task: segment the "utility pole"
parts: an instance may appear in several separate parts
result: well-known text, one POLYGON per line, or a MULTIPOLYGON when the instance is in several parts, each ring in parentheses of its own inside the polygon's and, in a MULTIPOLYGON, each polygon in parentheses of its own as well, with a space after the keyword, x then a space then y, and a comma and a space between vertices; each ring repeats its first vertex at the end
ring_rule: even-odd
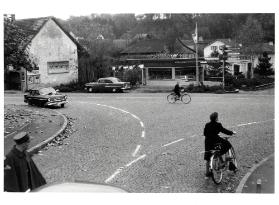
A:
POLYGON ((198 60, 198 43, 196 43, 196 75, 197 85, 199 85, 199 79, 200 81, 199 77, 199 73, 198 60))
POLYGON ((232 50, 228 50, 227 46, 228 48, 229 46, 224 45, 223 47, 222 45, 221 51, 222 49, 222 53, 219 57, 219 59, 223 61, 223 70, 222 75, 223 73, 222 80, 222 85, 224 91, 225 88, 225 67, 226 61, 228 58, 228 52, 232 50))
POLYGON ((223 59, 223 70, 222 74, 223 72, 223 77, 222 82, 223 80, 222 86, 223 84, 223 90, 225 90, 225 59, 223 59))
POLYGON ((197 20, 196 23, 195 33, 193 34, 192 35, 195 45, 196 49, 196 56, 195 54, 196 62, 196 81, 198 86, 199 84, 199 74, 198 59, 198 33, 197 20))

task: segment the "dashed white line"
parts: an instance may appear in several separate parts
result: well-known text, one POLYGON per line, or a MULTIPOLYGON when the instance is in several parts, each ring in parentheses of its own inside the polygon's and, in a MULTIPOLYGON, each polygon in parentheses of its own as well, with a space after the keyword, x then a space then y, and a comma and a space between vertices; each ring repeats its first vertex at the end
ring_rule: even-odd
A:
POLYGON ((136 149, 135 150, 132 155, 134 158, 136 156, 141 146, 142 145, 137 145, 136 149))
POLYGON ((142 131, 141 136, 141 138, 145 138, 145 131, 142 131))
MULTIPOLYGON (((93 103, 99 106, 107 107, 113 109, 118 110, 124 113, 129 114, 134 118, 138 120, 139 121, 141 126, 143 129, 141 133, 141 137, 144 138, 145 136, 144 124, 139 117, 125 110, 111 106, 101 104, 93 103)), ((110 177, 105 180, 105 183, 107 183, 114 179, 118 174, 120 174, 123 168, 124 167, 121 167, 115 171, 110 177)), ((145 153, 144 155, 141 156, 125 165, 125 167, 129 167, 130 166, 134 163, 146 157, 145 153)), ((137 154, 141 146, 142 145, 137 145, 136 149, 135 150, 132 154, 132 155, 134 158, 137 154)))
POLYGON ((145 154, 141 156, 136 159, 125 165, 125 167, 129 167, 130 166, 134 163, 140 160, 141 159, 145 158, 146 156, 146 154, 145 154))
POLYGON ((122 167, 118 169, 109 177, 109 178, 105 180, 105 183, 108 183, 109 182, 117 175, 122 171, 123 167, 122 167))
POLYGON ((266 123, 264 122, 274 121, 274 119, 272 119, 270 120, 260 121, 256 122, 250 122, 242 124, 238 124, 238 125, 232 127, 238 127, 250 125, 255 124, 266 123))
POLYGON ((139 117, 135 115, 130 113, 133 117, 140 121, 141 121, 139 117))
POLYGON ((163 147, 165 147, 178 142, 184 140, 184 138, 181 138, 181 139, 171 142, 162 146, 163 147))

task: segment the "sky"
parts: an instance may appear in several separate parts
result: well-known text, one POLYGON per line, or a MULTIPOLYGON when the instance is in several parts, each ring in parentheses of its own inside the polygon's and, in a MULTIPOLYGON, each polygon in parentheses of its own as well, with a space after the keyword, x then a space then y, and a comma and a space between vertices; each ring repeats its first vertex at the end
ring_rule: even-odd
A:
POLYGON ((38 0, 6 0, 1 2, 1 13, 14 14, 16 15, 16 19, 31 18, 51 16, 65 20, 72 16, 82 16, 89 15, 92 13, 137 13, 135 14, 144 13, 209 13, 237 13, 241 12, 248 13, 252 12, 255 13, 272 12, 272 13, 276 12, 276 7, 272 6, 275 0, 266 0, 265 2, 272 2, 269 4, 260 0, 254 0, 252 5, 250 2, 246 3, 242 0, 233 0, 233 3, 228 4, 223 0, 174 0, 170 1, 162 0, 88 0, 50 0, 46 1, 38 0), (257 3, 258 1, 262 3, 257 3))

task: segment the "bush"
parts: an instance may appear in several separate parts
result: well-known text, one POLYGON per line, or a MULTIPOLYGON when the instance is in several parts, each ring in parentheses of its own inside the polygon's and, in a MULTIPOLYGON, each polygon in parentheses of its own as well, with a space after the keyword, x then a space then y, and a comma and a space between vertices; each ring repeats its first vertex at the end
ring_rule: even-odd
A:
POLYGON ((123 75, 124 81, 130 82, 131 86, 135 86, 140 83, 141 83, 141 69, 139 68, 135 68, 128 70, 124 72, 124 77, 123 75))
POLYGON ((199 93, 206 92, 210 93, 215 92, 218 90, 223 90, 222 86, 218 86, 220 85, 216 86, 216 85, 214 86, 202 85, 196 86, 193 84, 188 85, 190 86, 185 87, 185 91, 191 93, 199 93))
POLYGON ((58 86, 53 87, 56 89, 57 89, 62 92, 67 92, 78 91, 82 91, 84 88, 84 84, 82 83, 80 83, 76 81, 73 81, 68 84, 62 84, 58 86))

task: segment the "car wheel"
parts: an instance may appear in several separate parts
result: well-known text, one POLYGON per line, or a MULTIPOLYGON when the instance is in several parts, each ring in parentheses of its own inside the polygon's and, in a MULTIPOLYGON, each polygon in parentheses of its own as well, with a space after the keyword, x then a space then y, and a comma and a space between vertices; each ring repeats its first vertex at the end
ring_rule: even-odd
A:
POLYGON ((90 88, 88 88, 88 92, 93 92, 93 90, 90 86, 90 88))
POLYGON ((65 104, 61 104, 61 108, 64 108, 65 104))
POLYGON ((115 93, 116 91, 115 87, 114 89, 113 87, 112 92, 115 93))

